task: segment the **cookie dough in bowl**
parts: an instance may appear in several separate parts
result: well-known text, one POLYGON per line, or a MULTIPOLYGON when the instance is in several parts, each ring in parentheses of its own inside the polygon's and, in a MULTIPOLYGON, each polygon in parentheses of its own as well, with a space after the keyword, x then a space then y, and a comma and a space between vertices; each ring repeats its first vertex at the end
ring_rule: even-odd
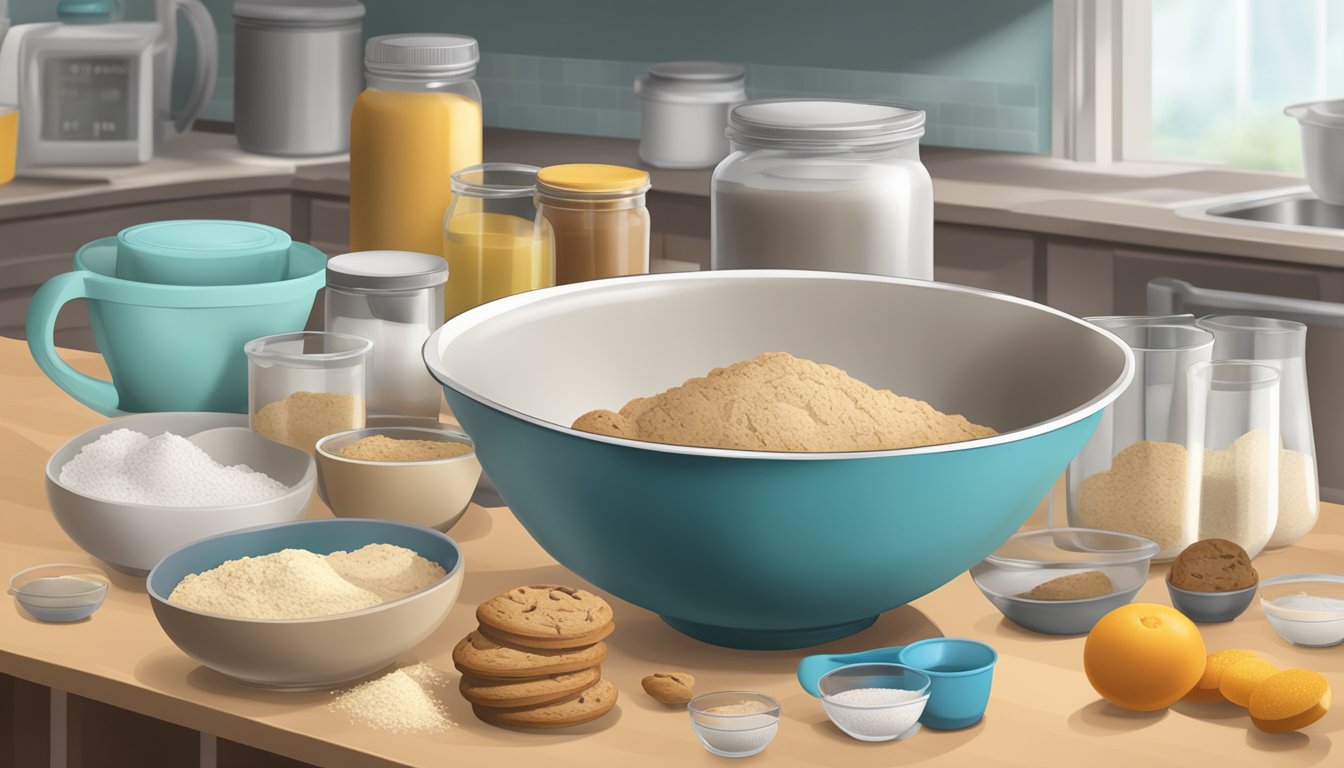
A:
POLYGON ((740 648, 795 648, 850 635, 870 625, 879 614, 929 593, 982 559, 1017 530, 1095 428, 1101 410, 1124 389, 1132 375, 1132 353, 1110 333, 1055 310, 1013 297, 933 282, 829 272, 728 270, 607 279, 532 291, 468 310, 442 326, 425 345, 425 361, 504 501, 533 537, 562 564, 605 591, 659 614, 673 627, 703 641, 740 648), (587 412, 616 408, 766 352, 780 352, 843 371, 852 378, 996 432, 957 442, 878 450, 780 451, 676 445, 577 430, 570 426, 587 412))

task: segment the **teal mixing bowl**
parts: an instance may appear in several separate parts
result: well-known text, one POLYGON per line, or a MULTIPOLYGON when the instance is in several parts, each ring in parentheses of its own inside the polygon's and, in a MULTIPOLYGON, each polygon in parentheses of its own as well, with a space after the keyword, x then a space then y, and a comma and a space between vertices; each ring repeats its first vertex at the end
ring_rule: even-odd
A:
POLYGON ((936 589, 985 557, 1017 530, 1093 432, 1102 409, 1126 387, 1132 375, 1133 355, 1123 343, 1102 329, 1047 307, 1012 297, 940 283, 829 272, 742 270, 615 278, 539 290, 491 302, 452 318, 425 343, 424 357, 500 495, 530 534, 565 567, 624 600, 656 612, 672 627, 706 642, 737 648, 778 649, 813 645, 858 632, 886 612, 936 589), (670 446, 591 434, 567 428, 578 415, 656 393, 722 366, 776 349, 842 368, 864 382, 923 400, 998 430, 999 435, 975 441, 913 449, 841 453, 783 453, 670 446))

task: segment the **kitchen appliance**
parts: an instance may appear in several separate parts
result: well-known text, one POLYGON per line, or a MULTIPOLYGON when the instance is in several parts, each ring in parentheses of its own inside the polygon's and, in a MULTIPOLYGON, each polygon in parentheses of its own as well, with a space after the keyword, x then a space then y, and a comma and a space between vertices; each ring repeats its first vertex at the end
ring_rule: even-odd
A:
POLYGON ((741 65, 715 62, 690 61, 654 64, 635 80, 634 91, 641 103, 641 128, 639 156, 645 164, 662 168, 712 168, 730 152, 725 133, 730 107, 746 100, 745 70, 741 65))
POLYGON ((1093 430, 1103 407, 1122 392, 1132 376, 1133 354, 1112 335, 1054 309, 1000 294, 926 281, 816 271, 734 270, 633 276, 545 288, 493 301, 450 319, 425 344, 424 357, 499 494, 537 542, 565 567, 623 600, 656 612, 675 629, 707 642, 738 648, 795 648, 844 637, 870 626, 879 614, 913 600, 964 573, 1019 529, 1093 430), (823 453, 788 453, 675 446, 599 435, 567 428, 579 414, 660 391, 765 350, 779 350, 835 365, 868 384, 932 402, 937 408, 995 428, 1000 434, 974 441, 899 450, 823 453), (760 594, 789 595, 787 600, 760 600, 760 594))
POLYGON ((156 0, 157 21, 115 22, 117 3, 112 0, 64 0, 57 6, 61 21, 14 26, 8 31, 0 48, 0 102, 19 105, 18 169, 56 165, 124 165, 147 162, 165 142, 187 131, 213 92, 217 63, 217 38, 214 24, 201 0, 156 0), (172 110, 171 95, 177 43, 176 13, 180 10, 192 31, 196 52, 192 91, 182 111, 172 110))
POLYGON ((285 156, 307 156, 348 152, 351 110, 364 84, 362 57, 362 22, 366 8, 355 0, 240 0, 234 4, 234 117, 236 137, 240 147, 248 152, 285 156))
POLYGON ((924 134, 924 112, 897 104, 816 99, 750 101, 731 108, 727 135, 733 152, 715 168, 711 188, 711 269, 779 268, 839 271, 931 280, 933 276, 933 203, 931 178, 919 159, 919 138, 924 134))
POLYGON ((49 279, 33 296, 25 323, 29 349, 42 371, 74 399, 109 417, 144 411, 247 411, 247 362, 242 346, 257 337, 303 329, 318 291, 324 285, 326 256, 308 244, 292 243, 275 258, 281 263, 280 280, 213 285, 182 285, 162 280, 174 273, 155 273, 146 280, 125 279, 117 267, 124 257, 175 253, 177 261, 202 262, 202 244, 209 244, 207 261, 231 263, 233 248, 252 256, 259 241, 272 239, 275 229, 247 222, 183 221, 138 225, 82 246, 74 255, 74 270, 49 279), (111 373, 111 382, 78 372, 56 354, 53 337, 57 316, 64 303, 83 298, 88 308, 96 343, 111 373))

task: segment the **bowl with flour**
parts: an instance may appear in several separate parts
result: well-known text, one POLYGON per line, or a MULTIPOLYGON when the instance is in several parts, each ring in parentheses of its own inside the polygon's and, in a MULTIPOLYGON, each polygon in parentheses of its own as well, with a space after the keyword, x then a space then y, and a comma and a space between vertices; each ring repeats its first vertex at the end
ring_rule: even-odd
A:
POLYGON ((728 270, 615 278, 541 289, 476 307, 448 321, 426 342, 424 358, 502 499, 536 540, 563 565, 618 597, 659 614, 671 627, 704 641, 739 648, 796 648, 825 642, 863 630, 881 614, 930 592, 981 560, 1017 530, 1094 429, 1101 411, 1132 378, 1133 353, 1110 333, 1064 313, 1014 297, 934 282, 842 273, 780 270, 728 270), (769 400, 727 400, 711 411, 669 409, 668 394, 678 389, 745 391, 713 372, 786 365, 769 400), (859 414, 870 403, 892 417, 876 419, 859 414), (634 419, 636 435, 611 434, 634 419), (770 447, 750 447, 766 431, 770 447))
POLYGON ((144 576, 162 556, 194 540, 228 531, 298 519, 310 506, 316 483, 316 465, 308 453, 264 439, 247 428, 247 415, 214 413, 143 413, 113 419, 66 442, 47 461, 45 473, 46 495, 53 515, 67 535, 82 549, 123 573, 144 576))
POLYGON ((438 531, 418 525, 379 520, 319 519, 264 526, 206 538, 172 552, 155 565, 146 582, 154 613, 165 633, 184 653, 209 668, 245 683, 273 688, 310 689, 337 685, 377 673, 431 635, 445 619, 458 598, 464 573, 462 554, 456 543, 438 531))

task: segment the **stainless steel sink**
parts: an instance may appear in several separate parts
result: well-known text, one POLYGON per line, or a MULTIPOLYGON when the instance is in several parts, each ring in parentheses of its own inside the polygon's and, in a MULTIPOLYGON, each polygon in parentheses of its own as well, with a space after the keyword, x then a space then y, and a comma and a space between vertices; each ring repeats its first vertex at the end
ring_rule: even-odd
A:
POLYGON ((1287 226, 1321 228, 1337 230, 1344 230, 1344 207, 1325 203, 1307 191, 1266 199, 1242 201, 1209 207, 1206 212, 1209 216, 1287 226))

